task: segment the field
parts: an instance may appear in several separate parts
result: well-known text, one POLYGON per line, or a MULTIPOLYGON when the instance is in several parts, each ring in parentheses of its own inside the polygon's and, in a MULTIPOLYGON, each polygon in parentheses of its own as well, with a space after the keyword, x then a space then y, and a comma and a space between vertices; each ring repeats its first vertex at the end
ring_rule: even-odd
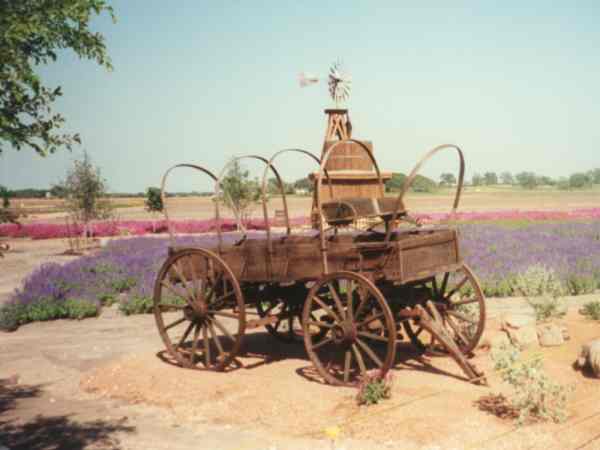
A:
MULTIPOLYGON (((47 429, 58 435, 65 432, 93 435, 99 426, 110 430, 104 448, 172 448, 175 441, 185 448, 201 441, 206 448, 247 449, 288 448, 333 448, 322 433, 325 426, 338 425, 342 431, 341 448, 473 449, 598 448, 597 381, 570 368, 581 342, 598 336, 598 324, 577 313, 582 303, 600 300, 600 204, 598 191, 523 191, 515 189, 466 190, 460 210, 466 212, 460 225, 465 258, 476 272, 488 297, 489 337, 498 332, 503 314, 526 311, 529 305, 512 290, 515 278, 534 265, 550 269, 565 291, 569 314, 561 321, 569 327, 571 339, 564 347, 539 349, 551 378, 576 387, 569 403, 567 423, 557 425, 549 423, 521 428, 477 409, 474 404, 480 396, 507 389, 493 372, 487 351, 478 351, 474 361, 489 374, 491 387, 475 387, 465 382, 452 361, 442 357, 423 362, 407 351, 396 361, 392 399, 367 409, 355 406, 353 389, 325 386, 314 374, 301 344, 280 345, 261 329, 250 332, 239 370, 223 373, 183 370, 168 363, 151 314, 124 316, 118 310, 134 313, 148 310, 155 273, 167 254, 165 235, 111 239, 107 246, 82 257, 60 255, 67 247, 66 239, 9 238, 11 249, 0 262, 0 302, 14 301, 22 305, 40 304, 14 333, 0 336, 0 403, 15 405, 7 435, 10 448, 24 448, 43 432, 47 443, 52 441, 47 429), (87 304, 75 309, 74 314, 102 315, 80 321, 25 322, 50 318, 49 313, 68 318, 67 310, 53 307, 71 299, 87 304), (22 383, 13 389, 2 383, 17 373, 22 383)), ((213 217, 210 198, 169 198, 170 216, 181 223, 206 223, 213 217)), ((436 194, 414 194, 407 199, 408 208, 434 220, 449 208, 453 194, 447 191, 436 194)), ((54 200, 32 201, 23 207, 37 210, 24 220, 25 226, 61 225, 65 214, 51 211, 58 206, 54 200)), ((118 217, 121 223, 150 223, 154 218, 143 209, 143 199, 119 199, 118 217)), ((294 196, 290 200, 291 217, 304 218, 310 209, 311 198, 294 196)), ((213 234, 180 237, 187 243, 214 246, 213 234)), ((270 215, 282 206, 279 198, 270 202, 270 215)), ((258 207, 253 216, 257 222, 260 216, 258 207)))

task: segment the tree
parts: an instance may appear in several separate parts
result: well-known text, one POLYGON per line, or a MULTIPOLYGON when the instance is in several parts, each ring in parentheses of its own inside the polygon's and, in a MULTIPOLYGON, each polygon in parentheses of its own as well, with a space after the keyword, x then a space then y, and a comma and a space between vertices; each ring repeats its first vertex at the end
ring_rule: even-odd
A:
POLYGON ((594 169, 589 171, 588 175, 594 184, 600 184, 600 168, 596 168, 594 169))
POLYGON ((500 179, 502 184, 507 185, 513 185, 514 183, 514 178, 512 174, 510 172, 506 171, 500 174, 500 179))
POLYGON ((556 185, 556 182, 551 177, 545 176, 540 176, 538 177, 537 178, 537 184, 542 186, 546 185, 547 186, 552 186, 556 185))
POLYGON ((537 185, 537 178, 534 172, 521 172, 515 176, 517 183, 522 187, 526 189, 534 189, 537 185))
POLYGON ((83 159, 74 161, 72 167, 67 173, 66 179, 60 184, 66 194, 65 205, 75 221, 84 223, 86 233, 90 233, 89 225, 92 220, 111 218, 112 212, 112 206, 107 199, 107 187, 106 182, 102 177, 99 169, 94 166, 87 152, 84 152, 83 159))
POLYGON ((385 188, 387 192, 399 192, 402 188, 406 179, 406 175, 402 173, 392 173, 391 178, 385 183, 385 188))
POLYGON ((247 222, 254 206, 261 200, 262 196, 261 189, 257 180, 251 180, 249 177, 249 171, 243 168, 239 161, 235 161, 228 171, 226 176, 223 180, 221 186, 223 194, 220 200, 239 217, 242 222, 247 222))
POLYGON ((156 214, 164 210, 164 205, 162 199, 161 193, 161 189, 154 187, 148 187, 146 192, 145 209, 151 213, 153 217, 152 226, 154 234, 156 232, 155 219, 156 214))
POLYGON ((0 196, 2 199, 2 206, 5 210, 6 209, 10 207, 10 191, 4 186, 0 185, 0 196))
POLYGON ((484 177, 484 181, 486 185, 497 185, 498 183, 498 178, 495 172, 487 172, 482 176, 484 177))
POLYGON ((450 186, 455 185, 457 181, 455 175, 451 173, 442 173, 440 176, 440 184, 442 185, 446 185, 450 186))
POLYGON ((293 186, 296 191, 305 191, 311 193, 313 192, 314 188, 314 182, 313 182, 307 177, 296 180, 293 184, 293 186))
POLYGON ((18 150, 24 147, 31 147, 40 155, 44 156, 64 146, 70 150, 75 143, 80 143, 79 134, 57 134, 65 121, 64 117, 51 111, 52 104, 62 93, 61 86, 49 87, 44 85, 37 71, 40 66, 57 61, 59 52, 68 48, 81 58, 89 59, 110 70, 112 66, 108 57, 103 36, 90 30, 89 23, 93 16, 106 12, 115 20, 113 9, 106 0, 0 0, 0 155, 5 143, 18 150))
POLYGON ((592 181, 588 175, 584 173, 573 173, 569 178, 569 186, 576 189, 581 188, 587 187, 591 185, 592 181))
POLYGON ((472 185, 475 186, 479 186, 483 184, 484 180, 482 176, 478 173, 474 173, 472 177, 472 185))

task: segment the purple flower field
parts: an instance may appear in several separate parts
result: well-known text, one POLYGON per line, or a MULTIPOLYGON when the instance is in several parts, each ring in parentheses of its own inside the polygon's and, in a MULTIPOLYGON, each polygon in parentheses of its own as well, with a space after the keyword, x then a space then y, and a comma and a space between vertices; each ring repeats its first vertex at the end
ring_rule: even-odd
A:
MULTIPOLYGON (((600 222, 588 223, 535 224, 516 228, 510 228, 493 225, 474 224, 461 226, 461 249, 466 260, 478 276, 487 296, 513 296, 511 280, 532 265, 541 264, 554 271, 569 293, 576 294, 591 292, 600 287, 600 222)), ((155 275, 167 256, 168 239, 156 237, 136 237, 113 241, 97 254, 83 257, 63 265, 53 263, 43 265, 29 276, 13 296, 13 304, 31 305, 41 301, 60 302, 70 299, 82 299, 97 305, 119 299, 123 310, 127 310, 127 302, 144 301, 149 307, 155 275)), ((178 244, 212 248, 216 243, 216 236, 212 235, 178 237, 178 244)), ((226 234, 225 241, 232 242, 238 235, 226 234)))

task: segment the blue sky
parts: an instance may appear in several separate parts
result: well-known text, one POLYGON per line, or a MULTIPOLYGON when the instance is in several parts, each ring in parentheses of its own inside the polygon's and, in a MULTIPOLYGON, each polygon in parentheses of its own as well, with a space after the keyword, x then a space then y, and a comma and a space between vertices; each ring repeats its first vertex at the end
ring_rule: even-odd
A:
MULTIPOLYGON (((12 188, 47 187, 63 177, 73 158, 86 148, 114 191, 136 192, 158 183, 166 167, 177 162, 195 162, 217 171, 234 155, 253 153, 269 155, 282 148, 301 147, 320 153, 325 127, 324 108, 331 106, 325 83, 301 90, 296 80, 300 70, 324 75, 332 62, 341 57, 353 78, 353 93, 348 104, 356 138, 372 140, 382 169, 408 172, 421 154, 440 143, 455 143, 465 150, 468 176, 489 170, 518 172, 524 170, 555 177, 600 166, 600 57, 600 3, 596 2, 500 2, 387 2, 280 2, 114 0, 117 24, 104 17, 94 21, 94 28, 104 34, 115 69, 112 73, 65 52, 57 63, 42 69, 47 84, 63 86, 64 95, 55 107, 67 117, 67 130, 80 132, 85 143, 71 154, 66 150, 43 159, 31 151, 7 149, 0 158, 0 183, 12 188)), ((281 161, 281 171, 288 181, 304 176, 313 168, 309 161, 292 155, 281 161)), ((199 175, 182 171, 172 181, 171 190, 207 190, 211 185, 199 175)), ((456 167, 451 156, 432 161, 424 173, 435 177, 456 167)))

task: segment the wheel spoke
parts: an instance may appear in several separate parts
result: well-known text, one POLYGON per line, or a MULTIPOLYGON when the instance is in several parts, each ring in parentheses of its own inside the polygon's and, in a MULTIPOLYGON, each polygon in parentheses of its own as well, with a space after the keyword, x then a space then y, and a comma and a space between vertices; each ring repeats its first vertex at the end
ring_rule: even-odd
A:
POLYGON ((315 295, 314 297, 313 295, 313 300, 327 312, 332 318, 338 322, 342 322, 336 313, 331 309, 320 299, 315 295))
POLYGON ((457 311, 452 310, 448 310, 447 313, 448 314, 464 321, 468 322, 472 324, 478 324, 478 320, 475 319, 468 316, 457 311))
POLYGON ((344 383, 348 383, 349 379, 350 371, 352 357, 352 353, 349 349, 345 352, 344 373, 344 383))
POLYGON ((447 301, 457 292, 461 289, 468 280, 468 278, 466 275, 448 294, 446 298, 448 300, 447 301))
POLYGON ((179 264, 179 260, 178 260, 174 262, 172 266, 184 287, 188 294, 190 299, 193 304, 194 298, 195 300, 194 292, 189 288, 187 279, 185 278, 183 274, 180 270, 179 264))
POLYGON ((184 317, 183 317, 179 319, 166 326, 165 326, 164 330, 166 331, 186 321, 187 319, 184 317))
POLYGON ((194 332, 194 336, 192 346, 191 352, 190 359, 191 364, 194 365, 197 352, 197 348, 199 339, 200 329, 200 325, 196 324, 194 332))
POLYGON ((208 321, 208 325, 210 334, 221 356, 225 353, 221 343, 220 338, 217 334, 212 323, 213 322, 208 321))
POLYGON ((356 345, 357 344, 352 344, 351 348, 354 353, 354 355, 357 360, 361 373, 362 374, 366 373, 366 367, 360 351, 356 345))
POLYGON ((348 321, 353 321, 354 319, 353 304, 354 282, 353 280, 349 280, 347 288, 346 295, 347 302, 346 317, 348 321))
POLYGON ((440 298, 443 298, 447 287, 447 285, 449 278, 450 273, 448 272, 447 271, 444 275, 440 292, 440 298))
POLYGON ((358 335, 366 338, 383 342, 387 343, 388 342, 388 338, 371 333, 363 331, 358 331, 357 333, 358 335))
POLYGON ((188 327, 182 336, 177 345, 177 348, 181 348, 185 342, 191 331, 194 326, 194 323, 192 322, 191 321, 188 327))
POLYGON ((476 298, 472 298, 468 299, 462 300, 455 302, 450 302, 453 307, 455 307, 459 306, 478 302, 478 299, 476 298))
POLYGON ((207 327, 205 324, 203 327, 202 325, 202 332, 204 344, 204 353, 205 365, 206 367, 210 367, 211 358, 210 351, 210 343, 208 338, 207 327))
POLYGON ((344 321, 346 315, 344 311, 344 308, 340 298, 335 288, 336 287, 333 287, 331 283, 328 286, 330 292, 333 298, 337 308, 340 314, 340 316, 344 321))
POLYGON ((469 345, 469 341, 461 332, 458 326, 450 316, 449 316, 445 319, 448 324, 452 329, 456 335, 464 344, 468 346, 469 345))
POLYGON ((382 367, 383 365, 382 361, 379 358, 371 348, 359 338, 358 339, 357 337, 356 342, 364 351, 371 359, 374 362, 379 366, 377 367, 382 367))
POLYGON ((212 310, 208 310, 209 313, 223 317, 235 319, 239 319, 239 316, 236 314, 223 311, 212 310))
POLYGON ((359 286, 358 290, 359 294, 360 302, 356 309, 354 313, 354 317, 359 317, 361 312, 362 312, 362 309, 367 302, 368 298, 368 295, 363 295, 365 294, 363 291, 361 295, 362 290, 359 286))
POLYGON ((216 317, 212 317, 211 321, 212 320, 216 326, 218 328, 232 341, 235 343, 235 341, 236 341, 232 335, 220 322, 216 317))
POLYGON ((172 293, 179 298, 183 298, 188 304, 188 305, 193 306, 193 304, 188 297, 179 292, 177 292, 173 286, 170 283, 168 284, 163 281, 161 281, 161 286, 162 286, 167 289, 172 293))
POLYGON ((383 312, 372 315, 371 317, 370 317, 357 324, 357 328, 359 328, 363 327, 368 324, 374 321, 383 317, 385 317, 385 314, 383 312))
POLYGON ((311 320, 307 321, 307 324, 330 329, 334 327, 334 325, 324 322, 316 320, 311 320))
POLYGON ((327 338, 321 340, 317 343, 312 345, 312 349, 313 351, 331 342, 332 342, 333 339, 331 337, 327 337, 327 338))

